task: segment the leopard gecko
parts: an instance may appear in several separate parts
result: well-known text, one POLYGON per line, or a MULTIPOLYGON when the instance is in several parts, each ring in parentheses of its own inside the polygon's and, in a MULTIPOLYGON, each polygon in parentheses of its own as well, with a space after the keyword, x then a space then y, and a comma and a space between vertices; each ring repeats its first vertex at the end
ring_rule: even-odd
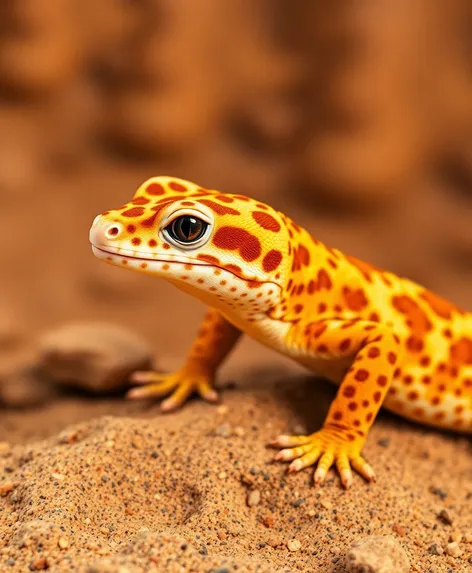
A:
POLYGON ((339 386, 321 429, 309 435, 280 435, 270 444, 279 450, 274 459, 289 462, 290 473, 315 465, 314 484, 321 483, 334 464, 345 488, 352 486, 352 469, 369 481, 375 480, 374 471, 362 456, 362 448, 381 405, 406 418, 426 425, 472 433, 472 315, 422 286, 323 244, 285 215, 263 202, 238 194, 225 194, 176 177, 152 177, 141 185, 129 203, 96 216, 89 233, 94 256, 113 265, 161 277, 209 306, 183 367, 174 373, 136 372, 131 377, 136 386, 127 393, 129 398, 166 397, 160 408, 166 412, 180 407, 193 392, 210 402, 219 401, 213 384, 217 370, 243 333, 278 352, 284 354, 315 373, 327 377, 339 386))

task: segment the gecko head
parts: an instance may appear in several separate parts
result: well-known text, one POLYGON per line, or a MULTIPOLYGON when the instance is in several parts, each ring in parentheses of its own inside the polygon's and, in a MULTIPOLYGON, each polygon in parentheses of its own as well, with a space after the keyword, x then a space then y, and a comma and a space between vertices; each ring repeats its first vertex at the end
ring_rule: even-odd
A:
POLYGON ((96 217, 89 233, 94 255, 110 264, 162 277, 170 281, 183 290, 190 292, 209 305, 251 309, 251 312, 266 311, 280 301, 291 263, 289 259, 289 238, 283 215, 263 203, 241 195, 224 195, 217 191, 205 189, 191 182, 169 177, 154 177, 143 183, 130 202, 118 208, 107 211, 96 217))

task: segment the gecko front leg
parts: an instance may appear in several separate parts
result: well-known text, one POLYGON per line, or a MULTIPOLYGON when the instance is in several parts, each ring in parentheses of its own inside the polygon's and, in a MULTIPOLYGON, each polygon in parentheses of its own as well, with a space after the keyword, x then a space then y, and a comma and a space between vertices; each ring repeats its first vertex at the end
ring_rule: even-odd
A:
POLYGON ((170 397, 161 403, 161 411, 168 412, 174 410, 181 406, 191 394, 197 393, 208 402, 217 402, 219 397, 213 386, 215 376, 219 366, 235 345, 241 335, 241 331, 231 324, 215 309, 209 308, 200 327, 196 338, 190 349, 187 359, 183 367, 174 373, 159 373, 151 371, 140 371, 134 372, 131 378, 132 382, 146 386, 133 388, 126 393, 128 398, 138 398, 161 397, 172 393, 170 397))
POLYGON ((351 467, 369 481, 376 479, 373 470, 362 457, 361 453, 369 430, 385 398, 394 374, 400 351, 400 340, 388 327, 380 324, 364 321, 327 320, 308 324, 297 323, 289 333, 287 344, 305 350, 309 356, 324 359, 352 359, 352 363, 345 374, 336 396, 331 405, 322 428, 313 434, 305 436, 279 436, 271 445, 284 448, 275 456, 275 460, 292 461, 288 471, 297 471, 317 463, 317 468, 314 475, 315 484, 323 482, 327 472, 334 463, 337 467, 344 487, 349 488, 352 482, 351 467))

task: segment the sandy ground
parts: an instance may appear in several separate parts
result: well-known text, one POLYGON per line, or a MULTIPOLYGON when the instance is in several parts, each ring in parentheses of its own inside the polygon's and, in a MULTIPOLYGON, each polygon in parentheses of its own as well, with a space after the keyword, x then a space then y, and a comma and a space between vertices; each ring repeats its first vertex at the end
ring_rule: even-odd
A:
MULTIPOLYGON (((51 400, 42 407, 18 410, 3 408, 0 420, 0 571, 18 572, 33 570, 137 573, 147 571, 250 572, 314 571, 342 573, 346 549, 358 538, 376 534, 392 534, 408 552, 413 572, 472 571, 472 454, 469 439, 419 427, 381 412, 368 439, 364 454, 376 470, 379 482, 369 486, 357 476, 351 491, 344 492, 334 472, 323 487, 313 488, 311 470, 287 477, 283 465, 273 463, 266 443, 281 432, 318 428, 335 390, 324 381, 318 381, 251 341, 244 340, 221 372, 224 405, 214 407, 194 399, 176 414, 162 416, 154 404, 126 403, 120 396, 97 398, 71 393, 51 400)), ((96 213, 127 200, 141 181, 158 172, 203 179, 204 184, 218 186, 225 178, 223 174, 174 165, 138 166, 72 153, 63 169, 50 167, 46 117, 42 133, 29 132, 28 122, 9 113, 0 119, 5 130, 15 128, 17 146, 10 142, 8 155, 3 155, 0 180, 2 245, 1 256, 2 338, 18 340, 0 347, 2 373, 18 361, 22 351, 47 329, 78 318, 122 324, 144 336, 154 346, 157 364, 164 369, 178 366, 205 309, 164 283, 104 265, 93 258, 88 242, 88 228, 96 213)), ((371 218, 354 216, 342 220, 295 203, 289 193, 276 195, 271 189, 278 168, 265 178, 234 178, 233 187, 275 203, 328 243, 410 276, 471 309, 472 249, 465 225, 470 224, 470 202, 453 201, 443 189, 419 189, 408 203, 397 204, 371 218)))

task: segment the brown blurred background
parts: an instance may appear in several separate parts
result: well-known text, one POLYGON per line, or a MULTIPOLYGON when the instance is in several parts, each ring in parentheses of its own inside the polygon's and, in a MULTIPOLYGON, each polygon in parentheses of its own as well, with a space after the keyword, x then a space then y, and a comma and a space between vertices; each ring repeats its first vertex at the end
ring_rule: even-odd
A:
POLYGON ((9 0, 0 2, 0 224, 1 231, 0 338, 29 337, 56 324, 78 318, 118 321, 148 336, 161 356, 181 356, 195 331, 202 308, 161 281, 107 266, 93 258, 88 241, 88 231, 95 214, 129 200, 143 179, 160 174, 174 175, 225 191, 248 194, 274 204, 331 245, 417 280, 459 304, 472 308, 472 3, 468 0, 376 0, 316 2, 307 0, 9 0))

